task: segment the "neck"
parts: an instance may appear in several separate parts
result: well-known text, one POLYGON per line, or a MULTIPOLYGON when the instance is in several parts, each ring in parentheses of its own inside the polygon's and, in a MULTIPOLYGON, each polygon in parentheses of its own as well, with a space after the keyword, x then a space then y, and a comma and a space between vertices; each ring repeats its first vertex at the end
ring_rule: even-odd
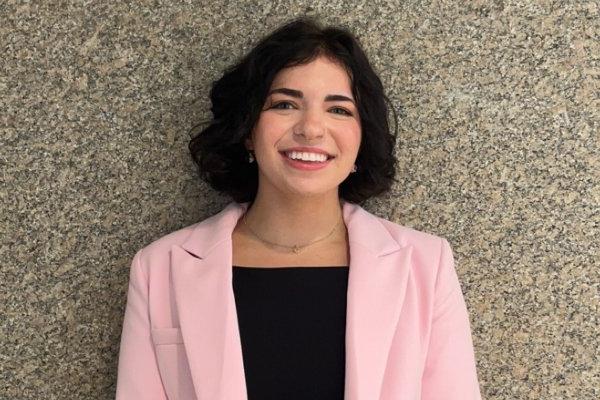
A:
MULTIPOLYGON (((251 230, 264 240, 284 246, 304 245, 323 238, 332 233, 319 243, 329 243, 339 241, 345 238, 346 230, 342 216, 342 205, 337 193, 333 194, 310 198, 306 197, 287 198, 262 196, 258 195, 248 209, 245 216, 246 224, 250 226, 251 230), (335 231, 331 233, 335 226, 335 231)), ((239 223, 244 224, 240 219, 239 223)))

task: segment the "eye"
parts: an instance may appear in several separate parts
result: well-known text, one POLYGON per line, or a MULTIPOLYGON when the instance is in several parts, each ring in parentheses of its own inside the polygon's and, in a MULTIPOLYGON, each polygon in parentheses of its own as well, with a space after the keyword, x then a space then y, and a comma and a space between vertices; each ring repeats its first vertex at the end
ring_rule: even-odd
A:
MULTIPOLYGON (((339 107, 335 107, 331 109, 334 110, 338 110, 342 112, 341 115, 345 115, 352 116, 353 114, 349 111, 343 108, 339 107)), ((337 114, 340 114, 336 112, 334 112, 337 114)))
POLYGON ((271 108, 276 109, 289 109, 291 108, 281 107, 279 107, 283 105, 284 106, 286 105, 293 106, 293 104, 287 101, 282 101, 273 105, 271 108))

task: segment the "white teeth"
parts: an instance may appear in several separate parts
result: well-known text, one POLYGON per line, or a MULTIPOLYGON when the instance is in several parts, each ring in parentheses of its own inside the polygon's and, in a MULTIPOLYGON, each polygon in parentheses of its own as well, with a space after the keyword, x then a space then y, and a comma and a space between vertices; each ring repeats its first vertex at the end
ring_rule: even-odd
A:
POLYGON ((285 153, 289 158, 294 159, 299 159, 304 161, 323 162, 327 160, 327 156, 323 154, 310 153, 306 152, 297 152, 294 151, 285 153))

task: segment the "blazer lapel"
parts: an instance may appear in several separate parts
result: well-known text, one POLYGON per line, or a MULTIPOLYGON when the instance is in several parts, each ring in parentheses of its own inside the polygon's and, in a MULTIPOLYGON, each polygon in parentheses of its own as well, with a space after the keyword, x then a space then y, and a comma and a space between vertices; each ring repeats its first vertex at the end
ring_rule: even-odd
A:
MULTIPOLYGON (((247 393, 241 344, 232 281, 232 231, 250 203, 231 202, 220 212, 197 224, 185 242, 171 247, 171 273, 180 326, 196 394, 198 400, 247 400, 247 393)), ((402 306, 408 277, 411 247, 400 245, 376 217, 356 204, 343 201, 343 217, 348 230, 350 254, 347 297, 345 395, 345 400, 371 400, 379 398, 386 367, 387 358, 402 306)))
POLYGON ((351 203, 344 203, 344 215, 349 235, 350 253, 347 298, 345 395, 345 400, 364 400, 379 399, 386 367, 388 355, 403 303, 408 276, 411 246, 400 246, 378 219, 359 206, 351 203))
POLYGON ((198 400, 247 400, 243 362, 232 281, 232 246, 231 235, 238 219, 244 211, 237 203, 230 203, 227 207, 217 214, 198 224, 184 243, 171 246, 171 268, 173 287, 185 349, 196 394, 198 400))

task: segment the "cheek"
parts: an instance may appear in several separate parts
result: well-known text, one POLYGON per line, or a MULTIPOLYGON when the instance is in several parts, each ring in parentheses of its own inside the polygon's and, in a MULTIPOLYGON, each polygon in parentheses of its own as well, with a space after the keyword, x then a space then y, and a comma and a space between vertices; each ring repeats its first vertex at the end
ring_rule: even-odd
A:
POLYGON ((276 138, 282 135, 292 124, 288 121, 272 113, 267 113, 262 115, 257 122, 255 129, 258 135, 263 137, 266 140, 270 140, 267 138, 276 138))
POLYGON ((351 151, 352 149, 357 152, 361 142, 362 135, 362 131, 360 125, 354 125, 349 129, 350 135, 346 136, 346 145, 351 151))

